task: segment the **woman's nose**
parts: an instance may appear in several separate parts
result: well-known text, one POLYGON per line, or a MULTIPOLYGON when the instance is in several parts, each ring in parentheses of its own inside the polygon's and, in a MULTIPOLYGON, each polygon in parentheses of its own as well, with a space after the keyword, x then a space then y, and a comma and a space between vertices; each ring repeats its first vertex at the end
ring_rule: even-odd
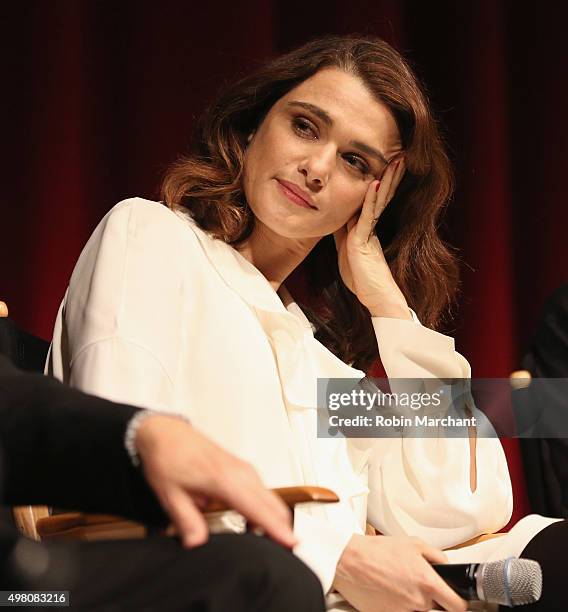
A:
POLYGON ((309 155, 304 158, 299 164, 298 169, 304 176, 308 185, 320 189, 324 187, 329 180, 335 164, 336 154, 333 146, 322 146, 311 150, 309 155))

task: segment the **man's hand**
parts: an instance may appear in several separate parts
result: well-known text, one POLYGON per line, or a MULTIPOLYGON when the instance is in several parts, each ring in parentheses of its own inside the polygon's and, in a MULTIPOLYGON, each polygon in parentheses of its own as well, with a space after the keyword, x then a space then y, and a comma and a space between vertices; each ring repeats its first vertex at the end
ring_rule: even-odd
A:
POLYGON ((174 524, 185 546, 190 547, 204 544, 208 537, 208 529, 200 509, 204 507, 209 498, 219 499, 244 516, 278 542, 291 549, 296 543, 291 527, 290 511, 274 493, 265 488, 252 466, 227 452, 196 430, 191 425, 173 417, 157 414, 143 420, 137 432, 135 443, 147 480, 174 524))
POLYGON ((365 612, 405 612, 431 610, 434 606, 434 602, 443 606, 445 610, 455 612, 467 610, 466 602, 453 591, 432 568, 430 563, 446 563, 446 558, 443 552, 414 537, 366 536, 354 535, 345 549, 337 567, 334 587, 358 610, 365 612))
POLYGON ((0 302, 0 318, 4 318, 8 316, 8 308, 5 302, 1 301, 0 302))

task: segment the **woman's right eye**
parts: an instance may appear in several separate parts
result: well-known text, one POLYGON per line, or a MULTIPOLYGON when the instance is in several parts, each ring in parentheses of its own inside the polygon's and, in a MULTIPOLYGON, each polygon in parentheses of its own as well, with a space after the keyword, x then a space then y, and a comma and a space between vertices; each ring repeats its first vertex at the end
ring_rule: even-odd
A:
POLYGON ((306 137, 316 139, 317 135, 315 127, 310 121, 302 117, 296 117, 292 119, 292 124, 294 131, 301 135, 302 137, 306 137))

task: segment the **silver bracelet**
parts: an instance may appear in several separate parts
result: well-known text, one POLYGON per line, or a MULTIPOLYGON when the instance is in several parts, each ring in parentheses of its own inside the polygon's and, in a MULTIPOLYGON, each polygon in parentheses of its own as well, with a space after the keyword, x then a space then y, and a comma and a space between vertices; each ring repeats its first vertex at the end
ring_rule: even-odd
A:
POLYGON ((142 422, 147 418, 157 413, 149 410, 140 410, 130 419, 125 430, 124 441, 124 445, 132 463, 137 468, 140 464, 140 459, 135 443, 137 432, 142 422))
POLYGON ((141 462, 136 445, 136 439, 139 427, 148 417, 155 416, 164 416, 173 417, 190 424, 190 420, 186 416, 174 413, 143 409, 137 412, 129 421, 126 428, 124 436, 124 445, 133 466, 136 467, 140 466, 141 462))

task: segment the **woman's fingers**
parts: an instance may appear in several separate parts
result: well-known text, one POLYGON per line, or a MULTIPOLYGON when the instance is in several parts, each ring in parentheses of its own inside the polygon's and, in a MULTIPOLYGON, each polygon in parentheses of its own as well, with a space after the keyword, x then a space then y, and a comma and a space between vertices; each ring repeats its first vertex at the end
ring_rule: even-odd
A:
POLYGON ((378 219, 388 204, 392 199, 401 180, 405 170, 404 159, 401 158, 388 166, 380 185, 375 205, 374 215, 375 219, 378 219))
POLYGON ((467 608, 467 603, 440 577, 432 569, 433 575, 430 590, 430 596, 433 601, 442 606, 442 609, 453 612, 466 612, 467 608))
MULTIPOLYGON (((367 190, 361 211, 356 226, 356 236, 363 241, 368 241, 380 216, 394 195, 404 173, 405 169, 404 160, 401 158, 388 166, 381 180, 375 180, 370 183, 367 190)), ((350 220, 347 225, 347 230, 349 231, 354 222, 350 220)), ((338 245, 337 238, 336 239, 336 245, 338 245)))
POLYGON ((8 308, 4 301, 0 301, 0 317, 7 317, 8 315, 8 308))
POLYGON ((441 550, 430 545, 423 541, 418 539, 418 541, 420 552, 427 561, 431 563, 435 563, 440 564, 447 563, 447 557, 445 553, 441 550))
POLYGON ((386 203, 390 202, 394 196, 397 189, 401 181, 404 174, 406 168, 403 157, 402 159, 397 160, 393 169, 393 174, 386 197, 386 203))
POLYGON ((445 554, 417 538, 384 536, 375 537, 354 535, 348 543, 337 565, 335 584, 337 588, 356 609, 376 610, 431 610, 434 601, 444 606, 446 610, 453 612, 466 611, 466 604, 442 579, 435 571, 427 560, 445 562, 445 554))
MULTIPOLYGON (((433 600, 447 610, 465 611, 467 608, 465 601, 454 592, 432 568, 431 596, 433 600)), ((424 542, 420 541, 419 546, 420 551, 424 558, 427 562, 440 564, 447 563, 447 556, 443 551, 431 546, 424 542)))
POLYGON ((374 180, 369 184, 361 212, 358 219, 355 231, 356 235, 360 240, 365 242, 368 240, 376 222, 375 217, 375 213, 377 197, 377 187, 381 182, 374 180))

